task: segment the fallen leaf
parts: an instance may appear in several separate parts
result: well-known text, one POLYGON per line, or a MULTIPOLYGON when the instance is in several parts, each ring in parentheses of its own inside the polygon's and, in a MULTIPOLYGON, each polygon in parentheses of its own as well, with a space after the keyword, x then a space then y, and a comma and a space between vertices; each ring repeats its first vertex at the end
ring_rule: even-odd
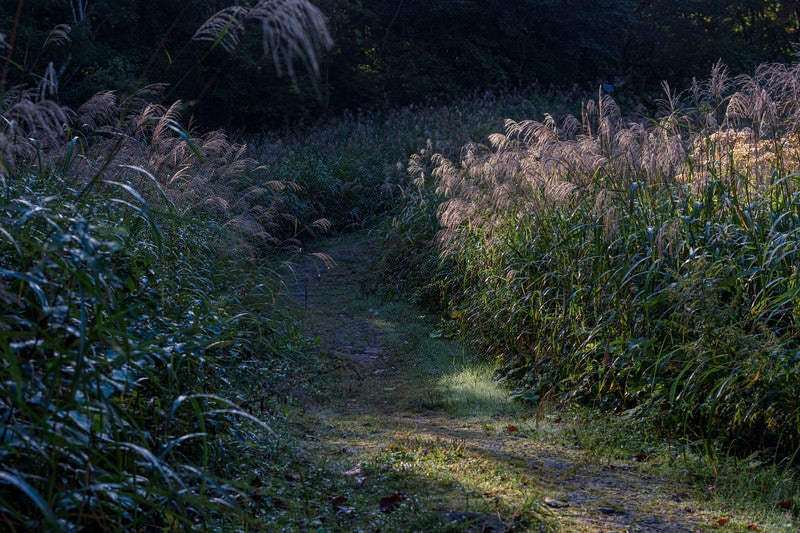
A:
POLYGON ((751 524, 748 526, 748 530, 755 531, 759 530, 758 529, 758 526, 755 524, 751 524))
POLYGON ((727 518, 721 518, 717 520, 717 525, 721 526, 726 525, 729 523, 729 519, 727 518))
POLYGON ((386 513, 392 512, 394 510, 399 506, 401 502, 408 498, 405 494, 398 492, 393 493, 395 494, 381 498, 379 502, 379 506, 381 510, 386 513))

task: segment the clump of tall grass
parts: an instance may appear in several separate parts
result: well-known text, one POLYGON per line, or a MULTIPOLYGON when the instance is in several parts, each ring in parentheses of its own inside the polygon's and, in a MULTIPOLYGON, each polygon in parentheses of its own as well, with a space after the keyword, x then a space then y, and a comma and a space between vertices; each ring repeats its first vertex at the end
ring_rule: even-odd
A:
POLYGON ((70 180, 21 168, 3 180, 1 207, 2 235, 0 241, 1 363, 0 520, 9 529, 73 530, 78 528, 135 529, 162 527, 202 527, 218 513, 236 512, 240 489, 218 477, 225 457, 222 437, 240 416, 245 421, 253 418, 214 393, 214 369, 235 351, 225 346, 235 337, 240 350, 248 338, 241 318, 227 314, 216 300, 225 296, 198 264, 216 260, 200 239, 208 235, 174 218, 171 228, 158 224, 141 197, 129 184, 106 182, 118 194, 84 195, 70 180))
POLYGON ((506 132, 490 135, 488 144, 465 144, 458 159, 426 153, 414 157, 408 167, 416 172, 417 202, 409 204, 400 221, 436 214, 437 272, 423 292, 451 317, 453 325, 501 362, 519 397, 534 401, 570 398, 652 419, 665 434, 719 443, 738 453, 772 449, 778 458, 793 458, 800 445, 800 412, 797 357, 798 299, 797 269, 800 159, 796 150, 799 66, 763 65, 751 76, 731 77, 723 65, 716 65, 710 77, 678 95, 667 87, 655 118, 624 118, 611 96, 602 93, 583 104, 579 116, 506 122, 506 132))
POLYGON ((327 220, 305 217, 303 223, 291 209, 300 190, 298 183, 274 178, 272 170, 247 155, 248 144, 234 142, 222 131, 213 131, 200 134, 184 127, 181 121, 182 104, 178 101, 166 106, 156 103, 164 87, 155 85, 146 87, 122 99, 109 92, 99 93, 77 110, 77 121, 97 157, 86 154, 76 162, 76 171, 89 177, 100 168, 121 180, 131 180, 152 203, 163 208, 167 203, 180 212, 194 212, 214 219, 241 237, 240 244, 242 251, 251 256, 298 247, 305 233, 322 234, 330 227, 327 220))
POLYGON ((405 160, 430 141, 433 150, 447 154, 456 153, 461 144, 470 140, 484 137, 502 125, 502 117, 506 115, 531 113, 543 107, 552 96, 537 88, 529 90, 498 90, 470 96, 446 105, 433 103, 385 111, 362 111, 324 119, 293 131, 267 133, 258 138, 250 139, 247 155, 268 168, 273 179, 298 184, 299 190, 295 197, 286 201, 289 211, 305 228, 318 218, 329 220, 334 231, 364 227, 399 207, 406 183, 405 160))
MULTIPOLYGON (((0 382, 0 522, 6 530, 75 530, 216 529, 225 521, 236 527, 253 522, 264 510, 254 504, 251 472, 236 468, 234 459, 247 456, 252 445, 267 453, 280 447, 273 428, 221 394, 233 387, 227 365, 262 374, 262 386, 284 381, 293 366, 276 352, 295 339, 290 324, 274 306, 277 277, 266 268, 254 268, 239 252, 254 242, 251 234, 242 239, 234 216, 256 212, 258 204, 232 184, 237 176, 256 169, 221 132, 192 137, 178 123, 178 106, 162 107, 149 101, 159 88, 150 86, 120 103, 114 93, 101 93, 75 113, 25 90, 7 93, 3 102, 0 181, 0 382), (215 215, 207 199, 232 200, 215 215)), ((248 406, 250 392, 242 385, 235 398, 248 406)), ((274 186, 276 195, 287 187, 274 186)))

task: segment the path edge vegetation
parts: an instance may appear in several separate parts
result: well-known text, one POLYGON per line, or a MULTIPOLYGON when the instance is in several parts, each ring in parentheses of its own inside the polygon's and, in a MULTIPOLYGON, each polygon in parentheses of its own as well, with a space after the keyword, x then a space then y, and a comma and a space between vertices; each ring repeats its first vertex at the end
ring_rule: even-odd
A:
POLYGON ((395 215, 386 232, 385 288, 401 295, 416 287, 417 301, 438 311, 445 327, 501 363, 519 399, 538 403, 572 401, 651 422, 661 437, 693 446, 713 460, 730 453, 792 477, 773 502, 797 513, 794 463, 800 429, 797 388, 796 169, 796 65, 763 65, 753 75, 732 77, 720 63, 710 77, 678 95, 667 88, 658 117, 627 118, 607 93, 586 99, 574 116, 564 113, 576 95, 488 94, 450 106, 347 118, 321 125, 318 139, 264 137, 247 146, 220 132, 200 133, 182 125, 180 102, 161 104, 162 85, 149 85, 129 94, 100 93, 75 111, 59 105, 46 75, 39 87, 5 89, 2 108, 1 345, 0 521, 8 529, 37 529, 257 526, 280 512, 280 464, 295 452, 280 405, 281 385, 322 362, 307 358, 302 332, 275 302, 281 284, 273 266, 331 229, 344 231, 395 215), (268 479, 237 470, 231 457, 249 457, 254 448, 275 464, 268 479), (519 115, 498 134, 497 112, 519 115))
POLYGON ((399 291, 411 284, 416 301, 442 316, 444 330, 472 344, 504 369, 499 373, 517 398, 545 406, 576 403, 641 424, 658 438, 703 455, 713 468, 733 456, 781 473, 775 486, 765 485, 775 506, 795 511, 795 469, 798 446, 798 362, 796 338, 797 168, 793 86, 797 65, 763 64, 751 75, 734 76, 719 62, 708 78, 679 93, 665 84, 657 116, 636 118, 623 114, 613 98, 600 88, 596 98, 583 100, 578 114, 506 122, 504 131, 490 135, 485 143, 467 143, 455 159, 426 148, 409 158, 412 199, 390 224, 388 275, 399 291))

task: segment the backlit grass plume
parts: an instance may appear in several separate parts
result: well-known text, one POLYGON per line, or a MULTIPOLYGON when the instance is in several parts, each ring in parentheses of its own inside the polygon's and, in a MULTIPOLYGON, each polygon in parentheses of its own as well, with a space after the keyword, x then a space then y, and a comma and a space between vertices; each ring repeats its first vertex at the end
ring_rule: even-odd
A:
POLYGON ((209 41, 214 46, 220 46, 229 52, 237 48, 246 28, 247 22, 256 22, 261 26, 263 51, 265 55, 271 56, 275 67, 280 75, 285 68, 291 78, 295 78, 294 62, 299 60, 310 74, 318 76, 322 54, 333 46, 333 42, 325 24, 324 16, 319 9, 306 0, 261 0, 252 5, 240 5, 227 7, 209 18, 197 31, 194 36, 194 40, 209 41))
POLYGON ((611 96, 601 93, 582 104, 580 115, 506 121, 505 133, 490 134, 488 145, 469 143, 457 158, 420 153, 409 164, 418 190, 408 193, 420 203, 409 205, 399 220, 408 221, 435 210, 438 226, 436 275, 420 292, 457 319, 452 324, 505 364, 507 378, 518 384, 518 396, 532 401, 556 395, 655 420, 658 431, 708 443, 717 441, 738 454, 767 448, 782 458, 793 456, 800 445, 800 409, 796 357, 800 312, 796 262, 800 249, 800 201, 797 112, 800 71, 797 66, 763 65, 753 75, 733 77, 718 63, 707 81, 696 81, 688 91, 679 94, 666 85, 656 117, 625 118, 611 96))

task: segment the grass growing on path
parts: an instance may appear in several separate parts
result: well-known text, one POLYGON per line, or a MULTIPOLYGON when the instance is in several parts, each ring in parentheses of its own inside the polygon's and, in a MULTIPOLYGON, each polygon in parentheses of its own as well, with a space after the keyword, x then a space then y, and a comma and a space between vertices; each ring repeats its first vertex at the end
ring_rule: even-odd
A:
POLYGON ((316 528, 326 531, 592 531, 643 529, 653 531, 713 531, 724 526, 726 531, 791 531, 791 518, 779 510, 771 515, 740 500, 732 504, 723 493, 724 475, 713 479, 697 457, 669 448, 666 443, 646 439, 620 421, 602 419, 555 404, 537 409, 509 401, 508 394, 495 379, 492 365, 475 358, 469 349, 440 335, 433 320, 401 302, 382 302, 367 290, 377 259, 369 234, 364 232, 330 241, 324 251, 338 262, 332 270, 316 264, 299 265, 290 277, 290 289, 309 336, 316 341, 318 358, 329 361, 330 371, 316 384, 323 393, 311 401, 295 403, 298 436, 307 463, 293 466, 287 475, 301 479, 304 489, 291 504, 294 513, 280 526, 296 529, 316 528))

